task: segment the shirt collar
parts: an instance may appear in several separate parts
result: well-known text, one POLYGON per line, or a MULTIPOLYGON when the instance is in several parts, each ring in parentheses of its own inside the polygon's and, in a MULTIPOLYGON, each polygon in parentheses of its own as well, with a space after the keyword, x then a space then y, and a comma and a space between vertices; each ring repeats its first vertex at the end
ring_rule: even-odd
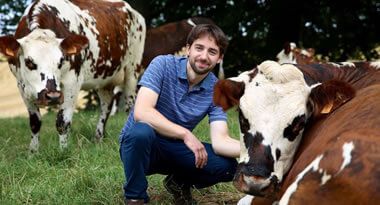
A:
MULTIPOLYGON (((186 57, 182 57, 184 58, 180 58, 179 71, 177 74, 178 78, 182 79, 187 80, 187 72, 186 68, 188 60, 186 57)), ((194 86, 194 89, 197 90, 200 88, 206 89, 211 88, 212 88, 213 84, 212 76, 211 72, 200 82, 201 83, 194 86)))

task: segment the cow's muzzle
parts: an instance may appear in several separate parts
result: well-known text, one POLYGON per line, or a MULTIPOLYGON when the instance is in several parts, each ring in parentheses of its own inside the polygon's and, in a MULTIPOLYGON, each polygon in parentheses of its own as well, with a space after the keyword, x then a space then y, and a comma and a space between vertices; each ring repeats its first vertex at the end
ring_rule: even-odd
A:
POLYGON ((62 104, 64 98, 62 92, 58 91, 49 91, 46 89, 45 89, 38 93, 38 99, 36 100, 36 104, 41 107, 46 106, 48 106, 62 104))
POLYGON ((240 164, 235 174, 233 181, 233 185, 240 191, 247 194, 261 197, 270 198, 275 198, 279 188, 279 184, 277 176, 272 176, 265 174, 266 175, 259 174, 255 172, 252 172, 252 165, 246 165, 240 164))

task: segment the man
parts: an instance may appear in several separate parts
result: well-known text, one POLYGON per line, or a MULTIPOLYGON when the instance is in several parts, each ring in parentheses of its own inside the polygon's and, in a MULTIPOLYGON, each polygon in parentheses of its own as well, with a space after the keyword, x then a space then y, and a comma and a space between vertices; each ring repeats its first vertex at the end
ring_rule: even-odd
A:
POLYGON ((217 79, 211 71, 222 59, 228 43, 226 36, 220 28, 214 25, 202 24, 193 28, 187 39, 187 50, 188 58, 182 58, 169 55, 156 57, 148 67, 139 83, 140 87, 134 107, 120 135, 120 155, 123 163, 126 180, 124 187, 126 204, 139 204, 148 203, 149 199, 146 191, 148 186, 146 175, 157 173, 168 175, 164 181, 164 186, 174 198, 174 204, 195 204, 191 194, 191 187, 202 188, 221 182, 231 181, 235 172, 237 163, 235 158, 239 156, 240 150, 240 143, 229 136, 226 120, 226 115, 221 108, 214 105, 212 101, 213 89, 217 79), (200 142, 191 131, 207 115, 209 115, 211 144, 200 142))

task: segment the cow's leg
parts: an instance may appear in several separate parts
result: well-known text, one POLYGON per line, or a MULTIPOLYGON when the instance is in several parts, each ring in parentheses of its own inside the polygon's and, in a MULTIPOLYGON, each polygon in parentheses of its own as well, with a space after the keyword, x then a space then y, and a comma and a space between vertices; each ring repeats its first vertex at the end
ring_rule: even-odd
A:
POLYGON ((73 109, 69 109, 61 108, 58 113, 57 115, 56 122, 56 128, 58 132, 59 136, 59 140, 60 148, 63 149, 67 148, 68 140, 68 134, 70 130, 73 113, 73 109))
POLYGON ((101 112, 97 126, 95 137, 96 141, 98 142, 102 141, 102 140, 104 136, 104 132, 106 124, 112 108, 113 100, 113 88, 101 88, 103 89, 98 89, 97 91, 100 101, 100 106, 101 112))
POLYGON ((114 95, 113 100, 112 107, 110 115, 112 116, 116 114, 118 112, 124 112, 125 110, 125 96, 124 87, 122 86, 116 86, 113 91, 114 95))
MULTIPOLYGON (((133 105, 135 101, 137 89, 137 83, 139 78, 143 72, 143 68, 141 64, 144 50, 146 31, 145 23, 140 24, 138 23, 134 25, 136 29, 131 29, 130 34, 129 43, 132 46, 129 46, 128 55, 127 54, 126 59, 125 80, 124 86, 126 105, 126 112, 129 112, 133 105), (138 39, 135 41, 131 43, 131 39, 138 39)), ((144 18, 140 18, 138 22, 144 22, 144 18)))
POLYGON ((37 152, 39 148, 39 134, 42 122, 41 119, 41 115, 38 107, 34 106, 28 106, 29 120, 29 122, 32 134, 31 139, 30 146, 29 144, 29 149, 31 153, 37 152))
MULTIPOLYGON (((60 148, 63 149, 67 148, 68 142, 68 135, 71 127, 72 119, 75 107, 76 100, 80 90, 80 83, 76 84, 72 84, 68 85, 64 85, 63 88, 64 88, 62 92, 64 96, 64 101, 61 105, 57 115, 56 122, 56 128, 58 132, 59 136, 59 140, 60 148)), ((67 82, 67 79, 63 80, 67 82)))
POLYGON ((125 100, 125 111, 128 112, 129 112, 133 105, 135 101, 137 89, 137 79, 138 77, 136 72, 134 72, 134 70, 127 69, 127 72, 125 78, 124 94, 125 100))

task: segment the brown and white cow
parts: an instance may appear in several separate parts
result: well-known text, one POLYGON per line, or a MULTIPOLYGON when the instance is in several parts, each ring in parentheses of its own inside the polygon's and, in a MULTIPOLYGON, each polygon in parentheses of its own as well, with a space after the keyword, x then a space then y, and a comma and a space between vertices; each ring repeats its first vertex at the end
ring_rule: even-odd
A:
POLYGON ((137 79, 142 71, 140 66, 143 52, 146 31, 144 18, 128 4, 122 1, 112 0, 107 1, 97 0, 90 1, 84 0, 35 0, 26 10, 18 25, 14 36, 4 36, 0 38, 0 52, 6 56, 12 72, 17 80, 19 90, 28 109, 32 134, 32 139, 30 145, 30 151, 38 151, 38 140, 41 124, 41 118, 39 107, 54 105, 59 105, 59 110, 56 121, 56 127, 59 134, 59 141, 62 148, 67 147, 67 135, 70 129, 75 102, 80 89, 96 89, 101 102, 101 112, 95 136, 98 141, 103 138, 105 125, 109 115, 113 96, 113 89, 117 84, 129 89, 127 102, 132 105, 135 94, 137 79))
POLYGON ((315 57, 315 51, 313 48, 301 49, 303 48, 298 48, 294 42, 286 42, 284 45, 283 49, 277 54, 276 59, 277 57, 277 62, 281 64, 287 63, 296 64, 309 64, 318 62, 315 57))
MULTIPOLYGON (((379 104, 380 96, 380 63, 360 63, 293 65, 289 64, 281 65, 272 61, 266 61, 251 71, 244 72, 237 77, 226 80, 219 81, 215 88, 214 102, 226 109, 238 104, 241 138, 241 152, 239 164, 234 180, 234 184, 238 190, 251 195, 259 196, 253 199, 252 204, 271 204, 275 202, 281 204, 376 204, 380 199, 379 191, 380 177, 380 108, 379 104)), ((252 197, 245 198, 250 205, 252 197)), ((244 204, 243 200, 238 204, 244 204)))

